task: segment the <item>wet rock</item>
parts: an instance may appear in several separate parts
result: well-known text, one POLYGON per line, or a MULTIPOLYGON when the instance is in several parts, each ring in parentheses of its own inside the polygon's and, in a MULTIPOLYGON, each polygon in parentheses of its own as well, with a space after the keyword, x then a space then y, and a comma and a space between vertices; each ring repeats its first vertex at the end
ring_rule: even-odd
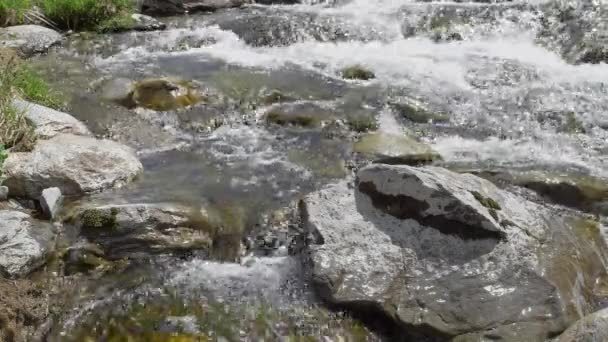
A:
POLYGON ((257 8, 238 15, 232 14, 212 21, 223 30, 232 31, 245 43, 252 46, 284 46, 311 39, 324 42, 331 41, 342 41, 352 37, 355 33, 349 34, 342 25, 336 25, 334 18, 323 18, 314 13, 286 13, 277 9, 268 10, 257 8))
POLYGON ((378 123, 374 115, 369 115, 358 113, 360 114, 356 114, 348 115, 345 121, 346 125, 353 131, 361 133, 372 131, 378 129, 378 123))
POLYGON ((399 115, 415 123, 419 123, 423 124, 428 123, 438 123, 449 122, 449 115, 442 113, 437 113, 427 109, 420 103, 416 102, 412 100, 403 100, 395 101, 390 103, 391 108, 399 115))
POLYGON ((35 131, 36 135, 40 138, 46 139, 51 138, 61 133, 67 133, 77 135, 82 135, 87 136, 91 134, 87 127, 81 122, 69 114, 57 111, 47 107, 21 100, 15 99, 12 104, 19 110, 23 111, 28 119, 33 123, 36 128, 35 131))
POLYGON ((0 29, 0 48, 5 47, 16 49, 23 57, 29 57, 35 54, 46 52, 50 47, 59 43, 62 38, 61 34, 51 29, 45 27, 34 25, 19 25, 0 29))
POLYGON ((555 339, 555 342, 600 342, 608 340, 608 309, 604 309, 584 317, 566 330, 565 332, 555 339))
POLYGON ((355 80, 369 80, 375 78, 375 74, 371 71, 361 66, 353 66, 345 68, 341 72, 341 74, 344 79, 355 80))
POLYGON ((326 109, 313 105, 303 104, 293 106, 289 105, 281 106, 277 106, 272 108, 266 112, 265 116, 266 122, 284 126, 289 125, 298 126, 308 128, 312 128, 321 127, 324 122, 328 122, 334 120, 334 115, 326 109))
POLYGON ((0 274, 10 277, 19 277, 24 276, 45 263, 47 258, 54 248, 54 241, 55 233, 53 227, 49 224, 35 220, 23 212, 7 210, 2 210, 0 213, 0 274))
POLYGON ((185 251, 200 249, 205 250, 210 247, 212 233, 210 223, 202 218, 202 214, 194 209, 171 204, 125 204, 123 205, 110 205, 85 207, 78 209, 74 216, 76 224, 81 228, 83 234, 103 247, 107 258, 112 259, 157 253, 161 253, 185 251))
POLYGON ((82 242, 68 248, 64 255, 63 259, 65 264, 65 273, 69 275, 69 274, 90 272, 94 270, 110 270, 114 265, 112 262, 105 259, 105 252, 99 245, 91 243, 82 242))
POLYGON ((0 201, 6 201, 8 199, 9 189, 8 187, 4 186, 0 186, 0 201))
POLYGON ((143 0, 141 9, 143 14, 153 15, 166 16, 205 11, 206 12, 210 12, 222 9, 239 7, 248 2, 244 0, 143 0))
POLYGON ((511 184, 527 188, 536 192, 546 200, 550 202, 598 214, 603 214, 608 213, 608 180, 591 176, 547 171, 532 170, 528 171, 508 170, 491 170, 489 171, 471 171, 482 177, 497 183, 511 184))
POLYGON ((163 30, 166 28, 166 24, 144 14, 135 13, 131 15, 132 20, 133 18, 134 23, 131 29, 137 31, 150 31, 163 30))
POLYGON ((538 40, 543 44, 561 53, 566 60, 572 63, 590 63, 595 64, 608 61, 608 52, 605 47, 608 42, 608 13, 602 9, 601 1, 582 1, 578 2, 554 0, 546 3, 541 8, 543 15, 542 22, 542 28, 539 32, 538 40))
POLYGON ((142 165, 135 155, 134 151, 128 147, 109 140, 98 140, 90 137, 67 134, 60 134, 48 140, 39 140, 32 152, 11 153, 4 164, 5 179, 4 184, 9 187, 11 196, 37 199, 41 194, 43 189, 54 187, 59 188, 64 195, 76 195, 95 192, 124 184, 132 180, 143 171, 142 165))
POLYGON ((136 82, 129 86, 129 91, 125 96, 117 97, 118 102, 129 108, 137 106, 159 111, 167 111, 190 106, 197 103, 202 100, 202 94, 198 92, 192 83, 187 81, 163 79, 150 79, 136 82))
POLYGON ((415 165, 433 162, 441 159, 440 155, 428 146, 413 139, 405 135, 399 135, 384 133, 371 133, 363 136, 354 144, 353 151, 361 154, 377 163, 415 165))
POLYGON ((598 229, 577 228, 547 209, 498 188, 488 181, 469 174, 460 175, 437 167, 414 168, 407 166, 373 165, 360 170, 353 190, 345 180, 306 197, 302 204, 302 217, 309 234, 306 264, 312 274, 314 285, 320 295, 331 304, 354 311, 362 316, 395 323, 396 335, 414 340, 446 340, 460 336, 460 341, 477 341, 484 336, 512 341, 543 341, 566 328, 565 323, 576 321, 579 312, 589 312, 600 301, 585 291, 596 292, 595 276, 605 280, 606 272, 602 265, 606 248, 598 229), (573 269, 558 271, 566 264, 573 269))
POLYGON ((63 199, 61 192, 59 188, 53 187, 55 188, 48 188, 43 190, 40 200, 40 204, 42 213, 44 217, 51 220, 54 219, 61 206, 63 199))

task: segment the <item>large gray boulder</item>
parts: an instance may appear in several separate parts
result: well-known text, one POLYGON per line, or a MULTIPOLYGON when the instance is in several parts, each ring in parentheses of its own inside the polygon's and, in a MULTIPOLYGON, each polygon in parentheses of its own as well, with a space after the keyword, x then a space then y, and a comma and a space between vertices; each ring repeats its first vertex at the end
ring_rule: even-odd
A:
POLYGON ((26 116, 34 125, 36 127, 35 132, 39 138, 47 139, 61 133, 68 133, 76 135, 91 135, 91 133, 84 124, 69 114, 57 111, 47 107, 21 100, 15 99, 13 102, 14 107, 19 110, 24 112, 26 116))
POLYGON ((587 316, 578 321, 569 328, 554 341, 556 342, 601 342, 608 341, 608 309, 604 309, 587 316))
POLYGON ((42 26, 34 25, 19 25, 0 29, 0 47, 13 48, 20 52, 24 57, 29 57, 37 53, 44 53, 52 46, 58 44, 62 38, 61 34, 51 29, 42 26))
POLYGON ((141 8, 142 13, 150 15, 168 16, 196 12, 207 11, 211 12, 220 9, 239 7, 248 2, 247 0, 143 0, 141 8))
POLYGON ((38 267, 44 264, 48 255, 53 251, 55 233, 52 225, 32 219, 29 215, 19 211, 3 210, 0 213, 0 275, 11 277, 17 277, 26 275, 38 267))
POLYGON ((11 153, 4 163, 5 185, 9 187, 11 196, 37 199, 45 188, 57 187, 65 195, 76 195, 96 192, 129 182, 143 171, 142 165, 131 148, 109 140, 98 140, 90 137, 67 134, 60 134, 48 140, 39 140, 32 152, 11 153))
POLYGON ((498 188, 488 181, 469 174, 457 174, 441 168, 379 165, 363 168, 358 174, 354 188, 345 181, 327 187, 306 197, 302 209, 304 223, 311 237, 306 247, 307 263, 317 291, 328 302, 367 316, 383 317, 401 327, 400 335, 418 339, 476 341, 498 336, 503 341, 541 341, 563 330, 583 313, 592 311, 597 299, 591 295, 598 274, 605 276, 605 246, 597 224, 582 220, 573 228, 547 209, 498 188))
POLYGON ((81 229, 81 233, 104 248, 106 257, 110 259, 116 259, 128 256, 146 255, 150 254, 199 249, 206 249, 211 245, 210 233, 201 212, 188 207, 167 203, 146 204, 139 203, 133 204, 103 205, 99 206, 89 205, 78 209, 74 215, 75 223, 81 229))

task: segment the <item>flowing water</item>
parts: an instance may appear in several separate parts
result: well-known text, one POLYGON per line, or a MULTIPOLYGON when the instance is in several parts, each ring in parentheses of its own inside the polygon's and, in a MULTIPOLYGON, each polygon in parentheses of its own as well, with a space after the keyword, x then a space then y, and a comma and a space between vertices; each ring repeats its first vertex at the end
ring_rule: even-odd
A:
MULTIPOLYGON (((136 148, 146 168, 142 179, 122 189, 98 195, 96 201, 226 203, 244 208, 250 224, 258 221, 260 214, 286 205, 310 191, 350 173, 351 139, 325 139, 326 129, 304 129, 267 125, 262 117, 268 106, 248 104, 262 92, 277 89, 295 99, 295 105, 341 119, 356 112, 374 115, 382 132, 407 132, 432 146, 447 164, 489 170, 501 168, 543 170, 608 178, 608 64, 573 64, 537 41, 541 26, 543 0, 486 3, 422 2, 406 0, 338 0, 334 1, 310 1, 297 5, 251 6, 212 13, 164 19, 169 28, 161 32, 136 32, 98 36, 78 35, 70 37, 64 46, 37 61, 50 80, 70 96, 70 113, 87 123, 96 134, 116 139, 136 148), (145 109, 127 109, 103 99, 105 85, 118 79, 134 80, 169 77, 194 81, 218 92, 224 100, 177 111, 159 112, 145 109), (416 123, 401 118, 388 103, 403 99, 423 104, 427 109, 449 115, 449 121, 416 123), (355 64, 370 70, 377 76, 369 81, 343 80, 341 70, 355 64)), ((176 267, 157 267, 168 275, 165 281, 185 291, 202 290, 240 298, 257 297, 260 291, 283 306, 314 305, 305 283, 289 280, 290 286, 282 286, 287 278, 298 278, 293 257, 256 258, 253 266, 217 263, 201 259, 162 261, 176 267)))

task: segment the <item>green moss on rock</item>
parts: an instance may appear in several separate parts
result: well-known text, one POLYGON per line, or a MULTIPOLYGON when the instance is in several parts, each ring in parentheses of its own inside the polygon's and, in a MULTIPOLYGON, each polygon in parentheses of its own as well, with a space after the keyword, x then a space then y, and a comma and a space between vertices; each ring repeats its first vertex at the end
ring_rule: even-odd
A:
POLYGON ((344 79, 355 80, 368 80, 372 79, 376 77, 374 73, 367 69, 362 66, 357 65, 355 66, 348 67, 342 70, 341 74, 344 79))
POLYGON ((116 217, 119 211, 115 208, 113 208, 109 211, 97 209, 87 209, 83 211, 80 215, 80 221, 83 228, 88 229, 113 229, 117 226, 116 217))
POLYGON ((362 133, 365 132, 374 131, 378 129, 378 124, 375 118, 371 115, 367 116, 368 115, 353 115, 347 117, 346 122, 347 126, 353 131, 362 133))
POLYGON ((322 122, 321 118, 317 115, 313 113, 305 112, 292 112, 284 111, 280 108, 276 108, 271 110, 267 112, 265 117, 267 122, 276 124, 284 126, 287 125, 291 125, 309 128, 320 127, 322 122))
POLYGON ((493 198, 483 196, 482 194, 476 191, 471 191, 471 193, 478 202, 483 206, 489 209, 494 210, 501 210, 501 207, 496 200, 492 199, 493 198))
POLYGON ((431 122, 436 123, 440 123, 449 122, 449 115, 442 113, 434 113, 419 107, 413 104, 407 103, 390 103, 391 107, 402 117, 415 123, 420 123, 422 124, 431 122))
POLYGON ((363 136, 354 144, 353 151, 362 155, 378 163, 394 164, 415 165, 427 164, 441 159, 440 155, 430 147, 405 135, 400 135, 381 133, 371 133, 363 136))

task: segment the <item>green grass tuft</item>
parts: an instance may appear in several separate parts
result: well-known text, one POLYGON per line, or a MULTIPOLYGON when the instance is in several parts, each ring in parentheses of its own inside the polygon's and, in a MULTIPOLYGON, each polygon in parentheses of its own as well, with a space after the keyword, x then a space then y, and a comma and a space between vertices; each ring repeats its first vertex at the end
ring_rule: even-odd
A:
POLYGON ((13 98, 18 90, 15 85, 17 77, 16 71, 19 67, 19 61, 15 53, 7 49, 0 49, 0 144, 5 148, 10 148, 16 151, 31 150, 36 140, 36 138, 33 125, 27 119, 23 112, 17 110, 12 104, 13 98))
POLYGON ((57 92, 52 90, 46 81, 36 72, 28 66, 22 63, 17 69, 13 83, 13 87, 16 89, 20 96, 29 101, 40 104, 44 106, 56 109, 63 107, 63 97, 57 92))
POLYGON ((17 25, 23 23, 24 15, 32 6, 31 0, 0 0, 0 27, 4 26, 17 25))
MULTIPOLYGON (((108 21, 114 18, 126 16, 133 11, 133 3, 129 0, 40 0, 40 6, 45 16, 59 27, 63 29, 78 30, 97 30, 102 23, 109 26, 108 21)), ((115 24, 119 19, 114 19, 115 24)))

